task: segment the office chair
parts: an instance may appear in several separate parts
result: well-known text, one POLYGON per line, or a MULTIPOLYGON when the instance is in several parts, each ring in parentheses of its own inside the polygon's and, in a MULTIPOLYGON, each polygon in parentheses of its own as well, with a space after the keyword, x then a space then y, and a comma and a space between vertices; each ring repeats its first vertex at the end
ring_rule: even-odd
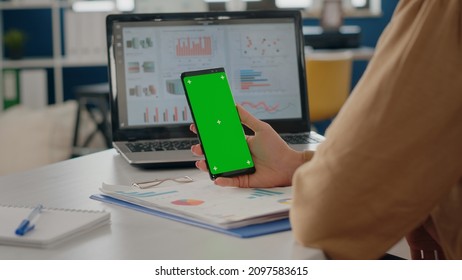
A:
POLYGON ((305 60, 308 91, 310 118, 316 129, 316 122, 319 122, 333 119, 342 107, 349 95, 351 88, 352 64, 352 56, 351 52, 343 52, 311 53, 307 53, 305 60))

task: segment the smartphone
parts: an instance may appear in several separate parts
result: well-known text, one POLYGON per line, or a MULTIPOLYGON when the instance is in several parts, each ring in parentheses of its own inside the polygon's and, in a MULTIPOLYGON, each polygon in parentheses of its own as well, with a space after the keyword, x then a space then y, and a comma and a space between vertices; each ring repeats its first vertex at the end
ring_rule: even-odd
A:
POLYGON ((215 68, 196 71, 185 72, 181 74, 181 79, 185 92, 190 110, 197 129, 198 135, 207 164, 210 176, 213 181, 218 177, 229 177, 254 173, 255 168, 236 106, 224 68, 215 68))

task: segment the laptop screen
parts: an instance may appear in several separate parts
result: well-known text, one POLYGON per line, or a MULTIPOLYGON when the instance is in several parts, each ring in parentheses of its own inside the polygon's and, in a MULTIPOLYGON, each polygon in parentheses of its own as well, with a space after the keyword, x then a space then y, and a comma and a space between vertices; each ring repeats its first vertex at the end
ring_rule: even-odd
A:
POLYGON ((110 70, 110 80, 113 99, 113 128, 122 134, 139 130, 156 132, 165 129, 172 131, 181 131, 181 127, 187 127, 192 120, 180 79, 181 72, 211 68, 224 67, 236 102, 240 104, 258 118, 275 124, 307 119, 306 91, 300 31, 301 25, 299 12, 230 12, 197 14, 191 13, 179 14, 112 15, 107 18, 110 70))

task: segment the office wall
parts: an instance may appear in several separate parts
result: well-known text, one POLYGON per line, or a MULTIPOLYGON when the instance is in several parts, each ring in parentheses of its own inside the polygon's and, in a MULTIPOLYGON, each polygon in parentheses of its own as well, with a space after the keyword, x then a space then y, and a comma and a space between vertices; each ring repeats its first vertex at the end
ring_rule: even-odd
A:
MULTIPOLYGON (((382 0, 382 16, 378 17, 350 19, 345 19, 344 24, 347 25, 355 25, 360 26, 362 32, 361 37, 361 46, 375 47, 378 39, 389 21, 399 0, 382 0)), ((355 61, 353 66, 352 87, 355 85, 362 75, 367 66, 367 61, 355 61)), ((309 19, 304 21, 304 25, 319 25, 319 20, 309 19)))
MULTIPOLYGON (((382 7, 383 13, 382 17, 376 18, 349 19, 345 20, 345 24, 350 25, 359 25, 362 30, 362 45, 366 46, 375 47, 376 43, 382 32, 390 20, 390 19, 399 0, 382 0, 382 7)), ((355 85, 362 75, 367 66, 367 62, 363 61, 358 61, 354 63, 352 82, 352 88, 355 85)))

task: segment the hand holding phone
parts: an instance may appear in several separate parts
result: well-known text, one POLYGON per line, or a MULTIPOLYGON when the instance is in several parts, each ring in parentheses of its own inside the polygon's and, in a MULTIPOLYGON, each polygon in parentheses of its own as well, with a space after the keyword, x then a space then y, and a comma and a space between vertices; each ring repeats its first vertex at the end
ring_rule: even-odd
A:
POLYGON ((254 173, 255 167, 245 136, 244 132, 225 72, 223 67, 203 70, 186 72, 181 74, 181 78, 193 119, 197 129, 198 135, 207 164, 210 176, 213 180, 218 177, 229 177, 254 173))

